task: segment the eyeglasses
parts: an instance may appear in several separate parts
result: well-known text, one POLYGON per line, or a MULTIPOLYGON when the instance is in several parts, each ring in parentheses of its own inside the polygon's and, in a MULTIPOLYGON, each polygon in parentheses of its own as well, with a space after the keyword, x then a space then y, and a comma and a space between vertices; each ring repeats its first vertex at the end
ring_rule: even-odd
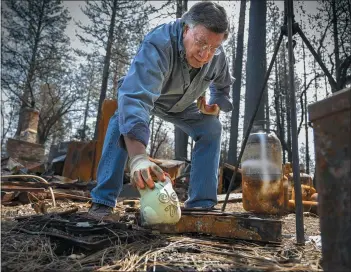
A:
POLYGON ((195 42, 195 44, 200 50, 202 52, 206 51, 210 53, 210 54, 219 55, 221 52, 220 46, 217 47, 213 47, 209 45, 204 42, 199 40, 192 34, 195 42))

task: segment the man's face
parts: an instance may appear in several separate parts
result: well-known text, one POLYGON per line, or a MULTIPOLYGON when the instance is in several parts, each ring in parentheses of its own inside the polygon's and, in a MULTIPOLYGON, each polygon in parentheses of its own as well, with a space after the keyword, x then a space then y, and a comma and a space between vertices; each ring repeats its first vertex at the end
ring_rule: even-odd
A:
POLYGON ((186 59, 189 65, 195 68, 201 68, 205 64, 209 62, 215 54, 217 49, 221 44, 224 40, 225 34, 223 33, 216 33, 209 30, 205 27, 201 25, 198 25, 192 28, 186 25, 183 33, 183 43, 185 48, 186 54, 186 59))

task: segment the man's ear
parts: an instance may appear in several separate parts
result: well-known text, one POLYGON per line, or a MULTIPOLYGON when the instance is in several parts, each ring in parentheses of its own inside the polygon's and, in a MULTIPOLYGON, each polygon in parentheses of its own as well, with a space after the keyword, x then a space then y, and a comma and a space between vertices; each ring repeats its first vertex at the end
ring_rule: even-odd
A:
POLYGON ((185 24, 184 27, 184 33, 185 35, 190 28, 189 25, 185 24))

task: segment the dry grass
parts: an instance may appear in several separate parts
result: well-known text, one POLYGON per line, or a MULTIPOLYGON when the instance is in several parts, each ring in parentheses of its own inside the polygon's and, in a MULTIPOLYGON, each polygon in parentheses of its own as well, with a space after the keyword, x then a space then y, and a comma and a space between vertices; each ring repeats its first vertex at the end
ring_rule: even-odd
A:
MULTIPOLYGON (((312 241, 303 246, 295 246, 294 241, 294 226, 295 218, 293 214, 284 218, 283 233, 283 241, 278 245, 255 243, 230 239, 222 239, 206 236, 173 236, 156 234, 142 237, 138 240, 128 244, 122 243, 118 240, 114 245, 95 252, 88 252, 74 251, 59 255, 55 253, 57 244, 44 236, 30 235, 14 231, 16 221, 2 221, 1 267, 3 271, 158 271, 162 268, 172 272, 172 268, 177 271, 187 270, 196 271, 304 271, 322 271, 320 265, 321 251, 312 241)), ((305 217, 306 235, 315 235, 319 233, 317 217, 305 217)), ((241 212, 241 203, 229 204, 226 210, 241 212)), ((75 204, 61 203, 61 207, 66 205, 70 207, 75 204)), ((6 213, 3 206, 2 215, 6 213)))
POLYGON ((42 271, 47 269, 59 261, 59 257, 54 254, 55 246, 48 238, 39 236, 32 236, 16 232, 12 229, 16 224, 6 222, 2 222, 1 239, 1 266, 3 271, 42 271))

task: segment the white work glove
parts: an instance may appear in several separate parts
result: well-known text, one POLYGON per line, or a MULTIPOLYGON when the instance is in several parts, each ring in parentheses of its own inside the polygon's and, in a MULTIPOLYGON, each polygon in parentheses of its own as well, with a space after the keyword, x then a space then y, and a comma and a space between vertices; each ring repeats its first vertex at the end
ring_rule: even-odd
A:
POLYGON ((202 96, 198 98, 197 102, 197 106, 199 109, 201 113, 208 115, 213 115, 218 116, 220 111, 220 109, 218 105, 216 104, 210 105, 206 104, 206 100, 204 96, 202 96))
POLYGON ((141 189, 145 189, 145 183, 149 188, 153 189, 155 185, 154 184, 154 180, 159 181, 165 181, 166 179, 165 174, 161 168, 157 165, 149 160, 148 156, 145 154, 142 154, 131 157, 129 163, 130 171, 131 183, 141 189))

